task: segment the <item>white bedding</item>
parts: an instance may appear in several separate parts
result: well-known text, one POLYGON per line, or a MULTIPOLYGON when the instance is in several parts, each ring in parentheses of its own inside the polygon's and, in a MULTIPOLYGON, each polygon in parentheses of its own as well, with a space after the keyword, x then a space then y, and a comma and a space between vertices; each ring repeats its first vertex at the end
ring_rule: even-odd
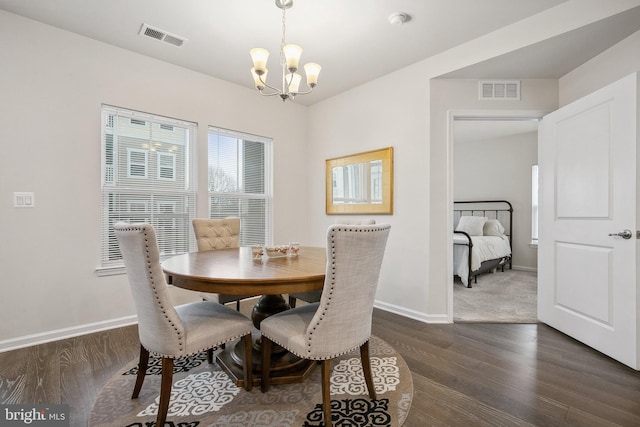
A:
MULTIPOLYGON (((472 236, 473 246, 471 262, 471 271, 475 271, 479 269, 482 262, 511 255, 511 251, 508 237, 504 235, 500 236, 472 236)), ((458 233, 454 233, 454 275, 458 275, 461 279, 464 285, 468 285, 469 270, 468 263, 468 240, 466 236, 458 233)))

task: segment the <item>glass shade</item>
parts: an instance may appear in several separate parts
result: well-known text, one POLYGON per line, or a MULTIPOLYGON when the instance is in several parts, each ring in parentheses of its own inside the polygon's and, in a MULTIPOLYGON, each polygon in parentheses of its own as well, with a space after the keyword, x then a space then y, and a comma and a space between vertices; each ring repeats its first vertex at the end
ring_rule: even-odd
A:
POLYGON ((261 75, 266 72, 266 65, 269 55, 268 50, 261 48, 255 48, 250 50, 250 55, 252 59, 256 75, 261 75))
POLYGON ((261 77, 255 72, 255 68, 251 68, 251 74, 253 78, 255 87, 259 90, 261 90, 265 88, 265 84, 262 82, 266 82, 267 75, 269 71, 265 69, 261 77))
POLYGON ((317 84, 319 74, 321 70, 321 66, 316 63, 307 63, 304 67, 307 81, 307 85, 312 88, 317 84))
POLYGON ((299 92, 299 87, 302 77, 300 74, 294 73, 289 75, 288 81, 290 81, 290 85, 288 87, 288 92, 291 93, 295 93, 299 92))
POLYGON ((298 68, 299 60, 302 53, 302 49, 299 45, 288 44, 283 47, 283 52, 285 56, 286 62, 287 67, 290 72, 295 72, 298 68))

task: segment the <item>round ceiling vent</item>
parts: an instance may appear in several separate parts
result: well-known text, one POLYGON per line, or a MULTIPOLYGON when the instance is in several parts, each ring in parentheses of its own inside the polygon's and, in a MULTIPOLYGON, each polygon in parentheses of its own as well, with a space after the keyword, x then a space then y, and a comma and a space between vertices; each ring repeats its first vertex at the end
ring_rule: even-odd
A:
POLYGON ((407 13, 403 12, 395 12, 390 15, 389 14, 388 20, 390 24, 395 25, 401 25, 408 21, 410 17, 407 13))

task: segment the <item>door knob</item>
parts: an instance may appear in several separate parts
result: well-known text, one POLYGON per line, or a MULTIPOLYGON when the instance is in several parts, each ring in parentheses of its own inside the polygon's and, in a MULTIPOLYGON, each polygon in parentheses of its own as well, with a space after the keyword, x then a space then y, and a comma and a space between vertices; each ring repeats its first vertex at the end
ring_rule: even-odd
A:
POLYGON ((612 233, 608 235, 611 236, 618 236, 623 238, 624 239, 631 239, 631 238, 633 234, 630 230, 626 229, 622 231, 617 233, 612 233))

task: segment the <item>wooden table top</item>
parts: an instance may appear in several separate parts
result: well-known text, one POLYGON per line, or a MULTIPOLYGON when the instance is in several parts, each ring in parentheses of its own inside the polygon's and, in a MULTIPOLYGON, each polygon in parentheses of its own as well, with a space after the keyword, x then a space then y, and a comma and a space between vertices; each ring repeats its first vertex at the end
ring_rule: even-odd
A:
POLYGON ((326 249, 319 247, 301 247, 298 256, 253 260, 250 246, 230 249, 187 253, 170 258, 161 263, 169 284, 190 290, 237 295, 264 294, 275 294, 312 291, 322 289, 324 282, 326 266, 326 249))

